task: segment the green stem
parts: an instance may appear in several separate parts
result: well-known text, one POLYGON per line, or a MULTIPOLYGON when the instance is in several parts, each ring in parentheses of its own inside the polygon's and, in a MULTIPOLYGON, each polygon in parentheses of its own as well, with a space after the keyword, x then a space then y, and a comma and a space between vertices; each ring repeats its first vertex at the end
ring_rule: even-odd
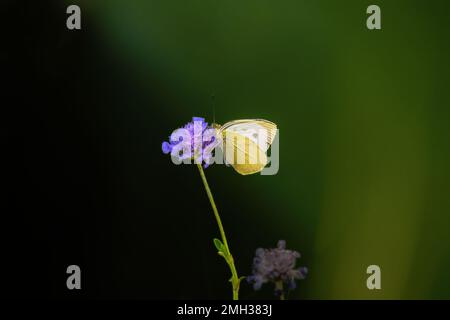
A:
POLYGON ((280 300, 285 300, 285 297, 283 287, 283 282, 281 281, 276 281, 275 285, 276 291, 277 289, 280 293, 280 300))
POLYGON ((233 300, 238 300, 239 288, 240 280, 237 273, 233 258, 230 251, 225 233, 221 219, 219 214, 212 194, 210 189, 204 172, 201 164, 197 164, 206 192, 210 201, 221 236, 226 252, 225 257, 224 255, 225 260, 229 266, 232 275, 231 280, 233 291, 233 300))

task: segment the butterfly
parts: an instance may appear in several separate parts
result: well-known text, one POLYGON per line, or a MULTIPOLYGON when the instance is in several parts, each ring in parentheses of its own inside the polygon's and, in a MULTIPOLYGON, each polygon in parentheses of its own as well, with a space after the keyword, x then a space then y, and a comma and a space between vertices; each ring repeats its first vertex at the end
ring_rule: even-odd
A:
POLYGON ((217 130, 217 136, 223 141, 222 148, 226 163, 231 165, 240 175, 247 175, 257 173, 263 170, 268 162, 266 153, 273 142, 277 131, 277 125, 270 121, 262 119, 242 119, 228 122, 221 126, 216 124, 214 126, 217 130))

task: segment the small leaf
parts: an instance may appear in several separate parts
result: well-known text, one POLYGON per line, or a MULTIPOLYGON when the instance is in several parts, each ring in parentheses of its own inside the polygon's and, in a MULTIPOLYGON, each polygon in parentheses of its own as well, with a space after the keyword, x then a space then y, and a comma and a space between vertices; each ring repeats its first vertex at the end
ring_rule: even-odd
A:
POLYGON ((219 252, 224 252, 225 250, 224 251, 224 246, 222 242, 219 239, 215 238, 213 240, 215 246, 219 252))
POLYGON ((242 281, 243 280, 247 277, 244 276, 242 276, 238 279, 237 283, 238 281, 237 286, 237 288, 239 288, 242 281))
POLYGON ((233 283, 236 282, 235 285, 239 285, 240 284, 242 280, 246 278, 245 276, 242 276, 237 279, 235 279, 232 277, 228 280, 233 283))

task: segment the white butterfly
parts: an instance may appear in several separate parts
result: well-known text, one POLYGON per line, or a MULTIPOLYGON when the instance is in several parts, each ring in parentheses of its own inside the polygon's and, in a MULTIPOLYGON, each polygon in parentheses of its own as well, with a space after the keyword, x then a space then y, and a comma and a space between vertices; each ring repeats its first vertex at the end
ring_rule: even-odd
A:
POLYGON ((231 121, 221 126, 215 125, 218 130, 218 136, 223 139, 223 149, 226 162, 232 165, 237 172, 243 175, 247 175, 259 172, 267 165, 268 161, 266 153, 268 149, 273 142, 276 134, 277 128, 276 124, 267 120, 261 119, 243 119, 231 121))

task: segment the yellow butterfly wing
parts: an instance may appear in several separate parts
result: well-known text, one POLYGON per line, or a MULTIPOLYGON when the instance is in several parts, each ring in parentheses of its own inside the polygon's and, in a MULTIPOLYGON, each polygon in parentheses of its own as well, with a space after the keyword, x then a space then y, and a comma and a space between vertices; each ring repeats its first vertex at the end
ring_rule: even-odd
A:
POLYGON ((262 119, 244 119, 229 122, 222 126, 219 131, 222 136, 224 144, 224 153, 226 162, 232 165, 237 172, 243 175, 247 175, 256 173, 262 171, 268 162, 266 152, 275 138, 277 126, 272 122, 262 119))

